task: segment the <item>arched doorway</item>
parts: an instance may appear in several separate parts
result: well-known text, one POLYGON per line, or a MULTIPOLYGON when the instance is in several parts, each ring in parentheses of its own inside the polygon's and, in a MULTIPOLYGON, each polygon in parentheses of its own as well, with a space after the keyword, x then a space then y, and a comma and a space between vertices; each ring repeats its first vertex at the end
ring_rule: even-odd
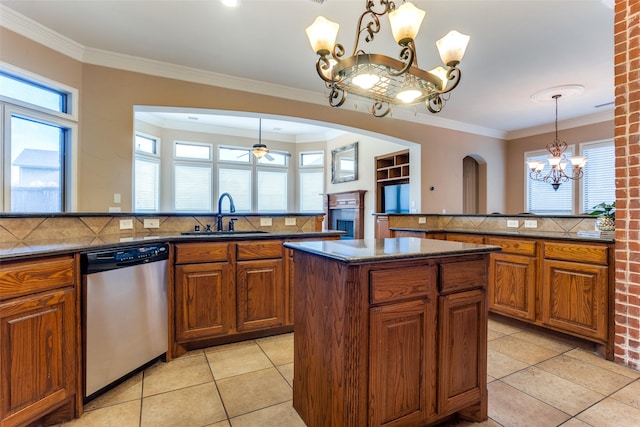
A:
POLYGON ((470 214, 486 213, 486 162, 480 156, 474 155, 469 155, 463 158, 463 214, 470 214))

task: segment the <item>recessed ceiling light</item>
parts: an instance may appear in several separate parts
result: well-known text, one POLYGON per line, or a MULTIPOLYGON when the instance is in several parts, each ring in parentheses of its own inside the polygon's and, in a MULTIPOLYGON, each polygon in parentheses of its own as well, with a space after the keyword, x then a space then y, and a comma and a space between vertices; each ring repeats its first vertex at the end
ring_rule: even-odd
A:
POLYGON ((238 0, 221 0, 221 3, 226 6, 229 7, 235 7, 239 6, 240 1, 238 0))

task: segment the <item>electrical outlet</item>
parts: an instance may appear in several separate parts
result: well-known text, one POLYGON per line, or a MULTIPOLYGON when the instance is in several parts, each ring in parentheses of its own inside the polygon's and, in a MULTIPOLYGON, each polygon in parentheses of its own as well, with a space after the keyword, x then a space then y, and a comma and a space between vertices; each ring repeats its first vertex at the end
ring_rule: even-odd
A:
POLYGON ((294 217, 285 217, 285 226, 295 226, 296 224, 296 218, 294 217))
POLYGON ((537 220, 525 220, 524 223, 524 227, 527 228, 537 228, 537 220))
POLYGON ((517 220, 507 220, 507 227, 510 228, 518 228, 519 226, 519 221, 517 220))
POLYGON ((421 224, 426 224, 426 217, 419 217, 418 219, 418 223, 421 224))
POLYGON ((133 229, 133 220, 131 219, 121 219, 120 222, 120 230, 122 230, 133 229))
POLYGON ((260 218, 260 226, 272 226, 272 218, 260 218))
POLYGON ((144 219, 144 227, 145 229, 152 228, 159 228, 159 219, 144 219))

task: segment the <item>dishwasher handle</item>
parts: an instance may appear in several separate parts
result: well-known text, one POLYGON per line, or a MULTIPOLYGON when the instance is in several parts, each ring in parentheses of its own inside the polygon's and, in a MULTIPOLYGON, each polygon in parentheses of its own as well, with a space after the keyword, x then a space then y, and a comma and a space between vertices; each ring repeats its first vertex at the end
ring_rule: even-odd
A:
POLYGON ((161 244, 150 244, 99 251, 88 252, 82 254, 82 269, 84 274, 89 274, 129 267, 141 264, 160 261, 168 259, 168 244, 163 243, 161 244))

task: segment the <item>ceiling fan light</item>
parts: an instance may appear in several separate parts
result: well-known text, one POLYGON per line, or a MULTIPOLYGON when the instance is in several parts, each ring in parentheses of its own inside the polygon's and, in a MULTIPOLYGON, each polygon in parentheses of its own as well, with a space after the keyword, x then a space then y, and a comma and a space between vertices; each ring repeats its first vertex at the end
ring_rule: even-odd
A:
POLYGON ((262 144, 255 144, 252 148, 252 152, 255 157, 259 159, 264 157, 268 152, 266 145, 262 144))
POLYGON ((328 55, 334 48, 339 27, 339 24, 333 22, 328 20, 322 16, 318 16, 314 22, 310 26, 306 28, 306 33, 312 48, 318 55, 328 55))
POLYGON ((425 11, 419 9, 409 2, 406 3, 389 13, 389 20, 393 36, 397 43, 401 45, 404 45, 411 41, 415 40, 425 15, 425 11))
POLYGON ((441 58, 444 64, 449 66, 458 64, 462 59, 465 53, 470 37, 455 30, 453 30, 437 41, 436 44, 438 50, 441 58))

